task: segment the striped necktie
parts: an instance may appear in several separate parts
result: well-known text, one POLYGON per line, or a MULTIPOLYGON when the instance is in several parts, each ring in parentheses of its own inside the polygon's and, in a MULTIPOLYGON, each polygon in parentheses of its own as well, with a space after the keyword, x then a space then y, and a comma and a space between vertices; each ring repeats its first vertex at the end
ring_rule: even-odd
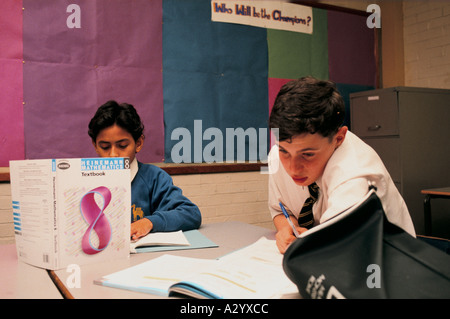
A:
POLYGON ((306 199, 305 203, 304 203, 298 218, 298 222, 300 227, 303 227, 308 229, 312 227, 314 223, 313 213, 312 210, 313 204, 317 201, 319 190, 318 186, 315 182, 308 186, 309 194, 310 192, 310 197, 306 199))

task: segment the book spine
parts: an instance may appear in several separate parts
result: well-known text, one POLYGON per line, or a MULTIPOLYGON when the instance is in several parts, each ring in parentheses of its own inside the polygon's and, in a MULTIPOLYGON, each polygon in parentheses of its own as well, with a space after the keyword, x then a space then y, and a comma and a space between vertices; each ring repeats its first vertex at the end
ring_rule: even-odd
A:
POLYGON ((53 215, 53 225, 51 234, 53 246, 53 252, 54 268, 57 269, 59 268, 59 252, 58 221, 58 197, 57 193, 58 189, 56 163, 56 162, 53 158, 52 163, 52 189, 53 207, 52 211, 53 215))

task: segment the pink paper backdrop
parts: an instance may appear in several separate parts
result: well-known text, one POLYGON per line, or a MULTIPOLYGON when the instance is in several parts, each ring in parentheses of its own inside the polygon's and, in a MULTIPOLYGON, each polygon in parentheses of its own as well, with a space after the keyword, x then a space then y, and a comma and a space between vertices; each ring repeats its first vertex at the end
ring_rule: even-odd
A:
POLYGON ((0 1, 0 107, 1 111, 0 122, 0 166, 9 166, 9 159, 24 159, 24 134, 23 111, 23 104, 22 69, 23 65, 22 60, 23 53, 22 48, 22 5, 21 1, 0 1))

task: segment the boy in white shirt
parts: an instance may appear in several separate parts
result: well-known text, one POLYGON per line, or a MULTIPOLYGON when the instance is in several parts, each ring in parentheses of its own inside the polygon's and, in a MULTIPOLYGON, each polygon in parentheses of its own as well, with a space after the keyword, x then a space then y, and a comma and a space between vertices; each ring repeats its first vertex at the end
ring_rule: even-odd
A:
POLYGON ((277 245, 281 253, 285 252, 290 243, 296 239, 291 228, 280 207, 280 203, 285 207, 298 232, 302 233, 309 228, 321 223, 358 202, 368 191, 369 182, 374 184, 389 221, 415 236, 414 226, 405 203, 393 182, 382 161, 373 149, 343 126, 345 106, 341 96, 332 82, 318 80, 311 77, 307 77, 291 81, 281 87, 270 115, 269 125, 271 129, 279 129, 277 144, 270 150, 269 158, 269 207, 277 232, 276 237, 277 245), (312 215, 305 211, 306 207, 302 210, 306 199, 311 196, 317 198, 312 207, 312 215), (318 186, 318 196, 312 188, 310 192, 308 186, 318 186))

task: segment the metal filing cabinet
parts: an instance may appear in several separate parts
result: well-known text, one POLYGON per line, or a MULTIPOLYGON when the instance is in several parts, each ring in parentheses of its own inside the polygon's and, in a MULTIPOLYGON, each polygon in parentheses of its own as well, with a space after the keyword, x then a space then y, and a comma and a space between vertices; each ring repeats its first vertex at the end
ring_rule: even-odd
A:
MULTIPOLYGON (((423 196, 420 191, 427 188, 446 187, 450 186, 450 90, 407 87, 390 88, 367 91, 350 94, 351 130, 377 151, 406 202, 418 234, 424 234, 423 205, 423 196)), ((437 233, 435 236, 450 238, 450 201, 435 201, 432 210, 433 226, 437 233)))

